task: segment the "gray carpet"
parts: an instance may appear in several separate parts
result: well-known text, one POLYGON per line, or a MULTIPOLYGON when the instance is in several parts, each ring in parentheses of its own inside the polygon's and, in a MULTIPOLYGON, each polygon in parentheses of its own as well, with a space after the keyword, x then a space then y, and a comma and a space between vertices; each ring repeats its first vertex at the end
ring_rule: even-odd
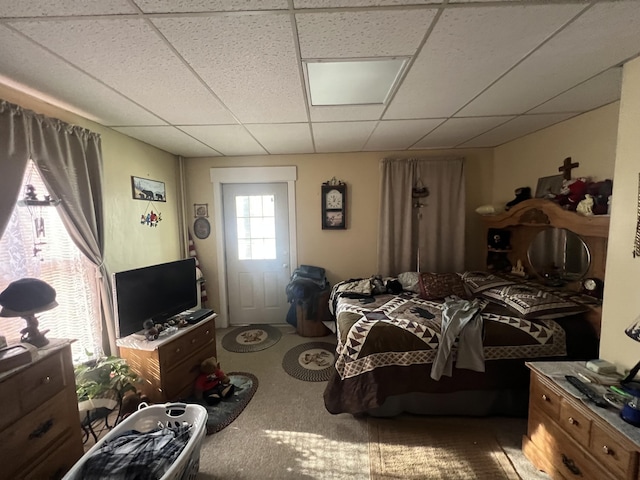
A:
MULTIPOLYGON (((226 429, 204 438, 201 451, 200 472, 197 478, 201 480, 303 479, 370 480, 370 468, 367 419, 346 414, 332 415, 325 410, 322 395, 327 382, 304 382, 292 377, 282 369, 282 360, 285 354, 295 346, 309 342, 309 338, 299 336, 292 326, 281 325, 282 339, 269 349, 247 354, 230 352, 220 348, 220 340, 234 328, 216 330, 219 360, 226 371, 244 371, 254 373, 261 385, 243 412, 226 429)), ((493 418, 489 421, 500 445, 523 480, 548 480, 548 476, 536 471, 521 453, 521 437, 526 431, 526 419, 493 418)), ((319 342, 335 342, 335 336, 313 338, 319 342)))

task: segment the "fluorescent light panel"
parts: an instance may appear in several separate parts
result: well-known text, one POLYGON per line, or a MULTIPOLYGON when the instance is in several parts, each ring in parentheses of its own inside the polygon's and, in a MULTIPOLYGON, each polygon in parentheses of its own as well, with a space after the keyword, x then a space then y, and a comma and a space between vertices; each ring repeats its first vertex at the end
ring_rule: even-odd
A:
POLYGON ((392 93, 408 60, 407 58, 389 58, 383 59, 349 60, 307 60, 306 63, 310 97, 312 106, 384 104, 392 93))

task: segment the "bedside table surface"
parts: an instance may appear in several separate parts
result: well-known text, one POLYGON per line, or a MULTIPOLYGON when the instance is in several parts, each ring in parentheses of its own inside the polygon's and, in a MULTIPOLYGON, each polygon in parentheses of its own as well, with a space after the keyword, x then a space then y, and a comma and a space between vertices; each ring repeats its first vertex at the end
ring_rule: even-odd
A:
MULTIPOLYGON (((565 375, 572 375, 580 378, 579 372, 597 379, 602 379, 611 383, 611 377, 599 375, 586 368, 586 362, 582 361, 536 361, 534 362, 526 362, 526 366, 539 375, 549 378, 560 388, 568 394, 575 398, 580 399, 585 406, 598 416, 608 423, 640 448, 640 428, 632 425, 624 421, 620 416, 620 411, 612 406, 605 408, 599 407, 591 402, 565 379, 565 375)), ((584 382, 600 393, 604 393, 608 390, 606 386, 584 382)))

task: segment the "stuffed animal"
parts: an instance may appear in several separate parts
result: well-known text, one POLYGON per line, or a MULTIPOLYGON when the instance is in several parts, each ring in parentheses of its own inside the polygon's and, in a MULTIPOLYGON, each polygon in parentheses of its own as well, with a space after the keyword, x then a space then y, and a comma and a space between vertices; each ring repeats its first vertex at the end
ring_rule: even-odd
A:
POLYGON ((585 194, 585 198, 578 203, 576 210, 577 212, 587 216, 593 215, 594 200, 593 196, 589 194, 585 194))
POLYGON ((227 398, 233 394, 234 390, 234 386, 231 382, 229 377, 221 370, 220 365, 215 357, 210 357, 202 361, 200 368, 201 372, 196 380, 195 387, 195 395, 197 399, 203 399, 208 405, 214 405, 224 398, 227 398))
POLYGON ((531 191, 530 187, 520 187, 515 190, 515 198, 511 201, 506 204, 505 210, 509 210, 512 207, 525 200, 531 199, 531 191))

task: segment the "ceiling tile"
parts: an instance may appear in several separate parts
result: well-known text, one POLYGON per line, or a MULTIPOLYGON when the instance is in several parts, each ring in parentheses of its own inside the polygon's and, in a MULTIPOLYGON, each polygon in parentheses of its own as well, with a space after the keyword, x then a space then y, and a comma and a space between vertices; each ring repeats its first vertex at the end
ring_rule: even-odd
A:
POLYGON ((458 8, 445 11, 438 22, 385 114, 384 119, 418 118, 427 114, 431 117, 443 117, 452 115, 461 107, 512 66, 555 30, 561 26, 584 7, 576 5, 533 5, 533 6, 458 8))
POLYGON ((303 59, 342 58, 356 58, 413 55, 418 47, 437 11, 433 9, 415 9, 362 12, 356 11, 333 13, 301 13, 296 15, 301 54, 303 59))
POLYGON ((569 26, 560 32, 461 111, 459 115, 470 116, 480 116, 518 113, 535 107, 548 99, 597 74, 637 54, 640 50, 640 8, 637 0, 596 4, 569 26), (536 87, 523 89, 521 85, 531 85, 536 87))
POLYGON ((251 10, 289 9, 287 0, 191 0, 187 2, 177 2, 174 0, 135 0, 135 3, 140 7, 143 12, 148 13, 183 12, 191 13, 196 12, 244 11, 251 10))
POLYGON ((250 132, 270 154, 314 153, 314 149, 309 124, 297 123, 299 124, 250 124, 245 126, 250 132))
POLYGON ((126 0, 110 0, 90 1, 64 0, 52 0, 48 1, 34 0, 0 0, 0 17, 35 17, 58 16, 87 15, 98 15, 121 14, 135 13, 138 11, 126 0))
POLYGON ((255 155, 262 155, 267 153, 243 126, 235 125, 219 125, 215 126, 179 126, 180 129, 197 139, 218 151, 223 155, 228 156, 255 155))
POLYGON ((396 120, 379 122, 373 133, 365 145, 364 150, 369 151, 398 150, 403 150, 408 148, 430 131, 437 127, 445 119, 429 119, 427 120, 396 120))
POLYGON ((14 27, 39 43, 56 52, 67 60, 148 109, 152 110, 169 123, 228 123, 235 123, 233 116, 218 102, 173 53, 145 21, 136 19, 102 20, 78 20, 12 22, 14 27))
POLYGON ((53 55, 37 47, 34 43, 0 24, 0 77, 7 77, 2 82, 20 90, 104 125, 162 125, 166 123, 151 113, 95 80, 79 71, 53 55), (47 75, 41 75, 44 69, 47 75))
POLYGON ((568 119, 575 115, 571 113, 565 113, 563 114, 523 115, 497 127, 494 129, 462 144, 458 147, 494 147, 528 134, 532 133, 557 123, 568 119))
POLYGON ((365 7, 388 6, 422 5, 431 4, 438 4, 442 3, 442 0, 294 0, 294 7, 302 9, 309 8, 326 8, 349 7, 365 7))
POLYGON ((243 123, 279 123, 307 121, 300 71, 295 48, 289 14, 254 15, 248 14, 235 16, 183 17, 172 19, 154 19, 155 23, 189 63, 243 123))
POLYGON ((156 127, 115 127, 114 130, 159 148, 175 155, 180 155, 186 157, 200 157, 219 156, 219 152, 217 152, 213 149, 172 126, 158 126, 156 127))
POLYGON ((472 118, 451 118, 444 122, 424 138, 411 147, 412 149, 433 148, 452 148, 485 132, 501 124, 511 120, 515 117, 476 117, 472 118))
POLYGON ((350 152, 361 151, 371 133, 375 127, 377 122, 339 122, 335 123, 312 123, 312 129, 316 148, 316 152, 350 152))
POLYGON ((542 104, 528 113, 578 112, 589 110, 611 103, 620 99, 621 91, 622 68, 618 67, 607 70, 599 75, 542 104))

